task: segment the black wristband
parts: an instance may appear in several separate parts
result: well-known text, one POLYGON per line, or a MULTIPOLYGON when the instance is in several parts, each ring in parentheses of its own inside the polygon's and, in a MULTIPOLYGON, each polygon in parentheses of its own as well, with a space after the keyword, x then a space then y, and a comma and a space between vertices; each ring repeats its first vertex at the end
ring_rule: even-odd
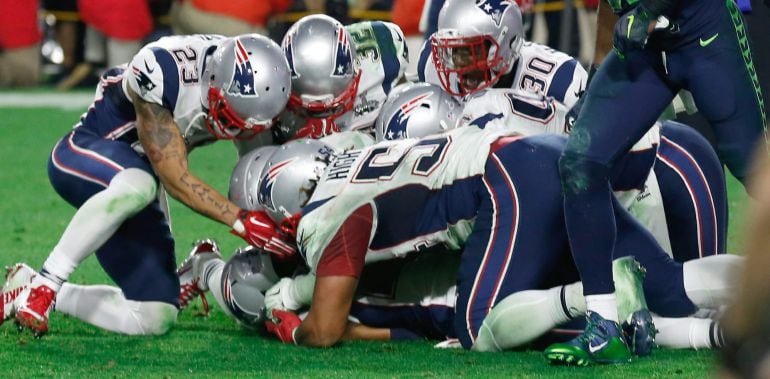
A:
POLYGON ((676 0, 641 0, 638 6, 642 6, 651 15, 651 19, 656 18, 661 15, 673 6, 676 0))

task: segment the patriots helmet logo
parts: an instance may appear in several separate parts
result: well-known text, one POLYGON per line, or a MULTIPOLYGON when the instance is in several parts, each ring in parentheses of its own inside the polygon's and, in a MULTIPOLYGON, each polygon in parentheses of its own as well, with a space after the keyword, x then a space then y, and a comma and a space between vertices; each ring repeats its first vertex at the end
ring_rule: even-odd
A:
POLYGON ((481 10, 491 17, 498 28, 501 24, 502 15, 511 4, 512 2, 508 0, 476 0, 476 6, 481 10))
POLYGON ((132 71, 136 78, 137 83, 143 95, 152 90, 157 86, 150 78, 145 72, 135 66, 132 66, 132 71))
POLYGON ((254 75, 255 73, 250 62, 248 52, 238 37, 235 41, 235 61, 234 63, 235 67, 232 81, 228 93, 238 96, 245 96, 258 97, 254 87, 254 75))
POLYGON ((434 94, 431 92, 418 96, 402 104, 401 106, 389 120, 387 124, 385 134, 387 139, 390 140, 408 138, 407 127, 409 118, 412 111, 422 104, 422 100, 434 94))
POLYGON ((335 51, 335 63, 331 76, 337 76, 339 77, 352 75, 352 72, 349 72, 348 67, 352 67, 352 52, 347 33, 345 31, 343 27, 339 27, 337 31, 338 36, 335 51))
POLYGON ((292 36, 291 34, 286 37, 286 39, 284 42, 284 53, 286 57, 289 66, 292 79, 297 79, 300 75, 296 72, 294 64, 293 53, 293 47, 292 36))
POLYGON ((285 168, 286 168, 298 158, 294 157, 271 166, 263 177, 259 186, 258 197, 258 202, 265 207, 275 212, 279 211, 273 201, 273 188, 277 178, 285 168))

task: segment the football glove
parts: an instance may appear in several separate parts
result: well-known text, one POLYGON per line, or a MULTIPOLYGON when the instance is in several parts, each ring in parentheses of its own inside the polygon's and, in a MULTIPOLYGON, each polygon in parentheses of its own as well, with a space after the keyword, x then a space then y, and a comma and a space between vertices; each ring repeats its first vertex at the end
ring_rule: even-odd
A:
POLYGON ((297 315, 292 312, 279 310, 275 309, 270 313, 271 317, 266 320, 265 324, 267 331, 277 336, 283 343, 295 343, 294 334, 301 324, 301 321, 297 315))
POLYGON ((639 5, 627 12, 619 18, 615 25, 613 39, 614 49, 623 57, 625 53, 633 49, 643 49, 647 42, 650 30, 651 22, 658 18, 642 4, 639 5))
POLYGON ((340 131, 333 118, 306 118, 306 124, 296 132, 294 139, 309 138, 317 139, 340 131))
POLYGON ((251 211, 241 210, 238 215, 238 219, 233 226, 231 233, 241 237, 249 244, 284 258, 296 254, 296 247, 292 239, 280 231, 269 217, 265 211, 251 211))
POLYGON ((303 304, 296 300, 296 292, 294 279, 290 278, 282 278, 279 282, 272 286, 265 294, 265 305, 268 315, 274 310, 284 310, 295 311, 302 307, 303 304))

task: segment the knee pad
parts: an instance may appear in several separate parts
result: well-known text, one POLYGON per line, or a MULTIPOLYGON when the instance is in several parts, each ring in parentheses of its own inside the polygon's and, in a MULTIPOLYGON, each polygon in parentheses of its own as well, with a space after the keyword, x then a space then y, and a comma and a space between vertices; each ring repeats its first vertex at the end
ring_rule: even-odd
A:
POLYGON ((609 168, 605 165, 591 160, 583 155, 569 151, 564 151, 559 160, 559 171, 562 182, 562 188, 565 195, 572 195, 582 193, 601 186, 607 186, 609 179, 609 168))
POLYGON ((155 200, 157 195, 157 184, 155 178, 148 173, 142 170, 134 168, 129 168, 119 173, 113 177, 106 192, 112 194, 113 200, 111 204, 113 210, 121 211, 133 214, 137 213, 155 200))
POLYGON ((160 302, 143 302, 129 301, 132 305, 133 312, 139 327, 140 335, 162 335, 168 332, 175 323, 178 315, 178 308, 171 304, 160 302))

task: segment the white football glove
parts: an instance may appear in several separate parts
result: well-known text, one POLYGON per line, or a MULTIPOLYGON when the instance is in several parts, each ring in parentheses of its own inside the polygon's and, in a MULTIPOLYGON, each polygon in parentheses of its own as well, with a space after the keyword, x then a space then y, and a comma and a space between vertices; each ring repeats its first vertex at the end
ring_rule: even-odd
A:
POLYGON ((266 314, 271 314, 273 309, 295 311, 307 305, 309 305, 312 299, 315 281, 315 276, 311 274, 299 275, 293 279, 289 278, 283 278, 266 292, 265 297, 265 307, 268 313, 266 314))

